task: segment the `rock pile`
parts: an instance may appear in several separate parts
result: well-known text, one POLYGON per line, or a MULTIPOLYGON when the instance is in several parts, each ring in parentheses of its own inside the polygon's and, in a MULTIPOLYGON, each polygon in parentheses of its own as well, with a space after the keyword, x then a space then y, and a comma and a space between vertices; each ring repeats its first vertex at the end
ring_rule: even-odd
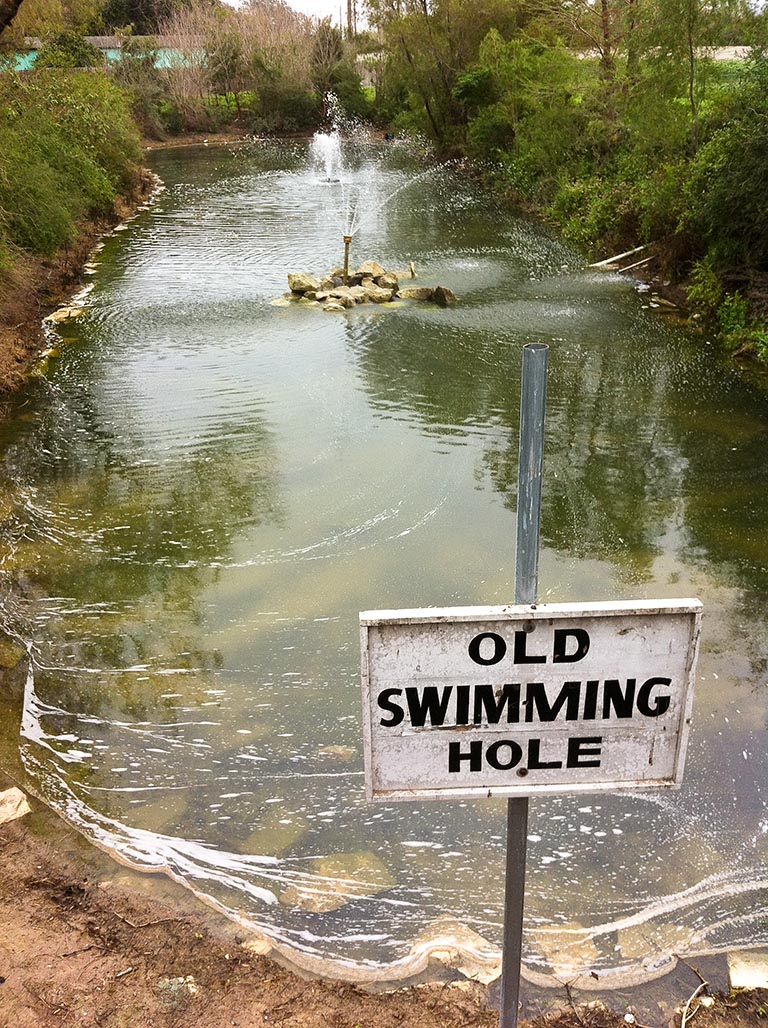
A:
POLYGON ((446 287, 400 287, 398 275, 385 269, 377 262, 369 260, 348 275, 348 281, 344 282, 344 268, 336 268, 320 279, 301 272, 288 274, 289 293, 284 294, 281 300, 274 301, 278 306, 297 301, 313 305, 320 305, 324 311, 339 312, 361 303, 370 302, 380 304, 400 299, 408 299, 435 303, 443 308, 456 304, 456 295, 446 287))

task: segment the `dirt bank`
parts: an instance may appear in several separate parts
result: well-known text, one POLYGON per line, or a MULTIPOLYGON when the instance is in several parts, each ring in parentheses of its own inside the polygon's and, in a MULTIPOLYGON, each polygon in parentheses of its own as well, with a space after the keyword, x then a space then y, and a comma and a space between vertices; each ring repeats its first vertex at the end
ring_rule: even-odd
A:
MULTIPOLYGON (((351 985, 303 979, 284 967, 246 950, 236 927, 198 903, 190 893, 161 876, 129 873, 83 840, 42 804, 31 799, 32 813, 0 825, 0 1028, 47 1028, 51 1026, 91 1028, 224 1028, 230 1026, 278 1025, 295 1028, 495 1028, 498 1014, 488 1007, 486 990, 472 982, 431 983, 375 996, 351 985)), ((696 1010, 696 1028, 740 1028, 768 1024, 768 992, 752 992, 691 1003, 687 1015, 696 1010)), ((524 1024, 536 1028, 621 1028, 642 1023, 595 1005, 573 1007, 565 991, 524 1024)), ((674 1028, 682 1022, 680 1010, 665 1023, 674 1028)), ((0 774, 0 793, 13 784, 0 774)))
POLYGON ((83 282, 82 272, 88 256, 98 238, 132 213, 135 207, 147 199, 155 185, 155 178, 147 171, 142 171, 135 192, 118 200, 108 216, 80 222, 75 243, 59 250, 52 258, 19 256, 10 272, 0 277, 0 415, 3 407, 3 395, 19 387, 44 346, 42 319, 68 299, 83 282))
POLYGON ((142 147, 145 152, 160 150, 176 149, 204 145, 225 145, 240 142, 253 141, 256 137, 240 131, 233 130, 215 133, 188 132, 178 136, 173 136, 163 139, 143 138, 142 147))

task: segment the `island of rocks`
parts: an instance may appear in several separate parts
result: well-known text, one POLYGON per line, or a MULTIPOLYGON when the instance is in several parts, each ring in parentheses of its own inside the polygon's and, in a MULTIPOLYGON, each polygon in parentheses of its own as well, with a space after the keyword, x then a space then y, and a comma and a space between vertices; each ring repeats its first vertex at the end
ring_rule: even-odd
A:
POLYGON ((296 301, 321 307, 327 312, 341 312, 358 304, 369 302, 381 304, 401 299, 435 303, 443 308, 456 304, 456 295, 446 287, 410 286, 401 288, 397 273, 388 271, 375 261, 368 260, 345 276, 345 268, 335 268, 322 278, 299 272, 288 274, 289 293, 273 303, 283 306, 296 301))

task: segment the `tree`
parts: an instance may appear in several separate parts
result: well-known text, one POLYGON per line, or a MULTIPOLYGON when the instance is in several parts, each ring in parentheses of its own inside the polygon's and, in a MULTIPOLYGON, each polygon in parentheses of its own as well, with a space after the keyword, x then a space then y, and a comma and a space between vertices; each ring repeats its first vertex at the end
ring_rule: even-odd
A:
POLYGON ((192 0, 108 0, 104 1, 102 16, 104 25, 110 29, 130 27, 135 35, 152 35, 158 33, 161 22, 172 17, 175 12, 192 6, 192 0))
POLYGON ((223 21, 206 41, 206 48, 210 80, 215 91, 227 95, 232 94, 238 114, 242 114, 239 94, 246 82, 249 68, 248 58, 241 35, 237 32, 237 24, 228 19, 223 21))
POLYGON ((22 4, 23 0, 0 0, 0 34, 10 26, 22 4))
POLYGON ((472 5, 459 0, 369 0, 369 17, 383 35, 387 52, 383 77, 383 92, 403 95, 410 112, 410 117, 445 150, 462 145, 468 111, 455 92, 460 78, 477 60, 481 44, 491 29, 495 29, 502 40, 507 40, 542 12, 544 0, 486 0, 472 5))
POLYGON ((42 68, 87 68, 99 66, 103 60, 101 53, 78 33, 70 31, 64 31, 52 35, 46 38, 37 55, 36 66, 42 68))
POLYGON ((323 97, 331 90, 334 71, 343 58, 343 43, 341 31, 333 25, 329 16, 319 22, 315 31, 312 47, 311 58, 311 76, 314 86, 323 97))
POLYGON ((17 40, 27 36, 47 37, 60 32, 71 31, 84 35, 99 32, 102 26, 101 11, 104 0, 24 0, 16 5, 14 0, 0 0, 0 32, 2 28, 2 10, 10 4, 15 4, 16 10, 7 25, 6 38, 12 34, 17 40))
POLYGON ((690 149, 694 154, 700 144, 700 109, 712 68, 712 60, 708 49, 717 43, 720 8, 703 0, 655 0, 642 10, 637 27, 637 39, 641 64, 645 71, 645 83, 639 87, 643 107, 652 95, 657 106, 678 104, 681 99, 687 106, 690 149))
POLYGON ((750 268, 768 272, 768 207, 765 196, 766 168, 768 164, 768 67, 762 54, 755 54, 718 114, 719 125, 698 152, 691 165, 691 174, 686 191, 687 211, 685 220, 705 238, 717 269, 750 268))

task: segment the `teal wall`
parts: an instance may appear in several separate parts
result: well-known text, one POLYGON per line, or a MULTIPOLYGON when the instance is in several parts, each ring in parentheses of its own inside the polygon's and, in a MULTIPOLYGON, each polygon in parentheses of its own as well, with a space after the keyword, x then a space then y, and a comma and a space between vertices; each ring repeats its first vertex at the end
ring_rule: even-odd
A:
MULTIPOLYGON (((170 48, 159 48, 156 53, 155 66, 159 68, 167 68, 185 63, 180 51, 170 48)), ((14 70, 18 72, 28 71, 33 68, 37 55, 37 49, 23 52, 19 52, 15 56, 14 70)), ((104 50, 106 64, 113 64, 121 60, 121 52, 119 48, 104 50)))

